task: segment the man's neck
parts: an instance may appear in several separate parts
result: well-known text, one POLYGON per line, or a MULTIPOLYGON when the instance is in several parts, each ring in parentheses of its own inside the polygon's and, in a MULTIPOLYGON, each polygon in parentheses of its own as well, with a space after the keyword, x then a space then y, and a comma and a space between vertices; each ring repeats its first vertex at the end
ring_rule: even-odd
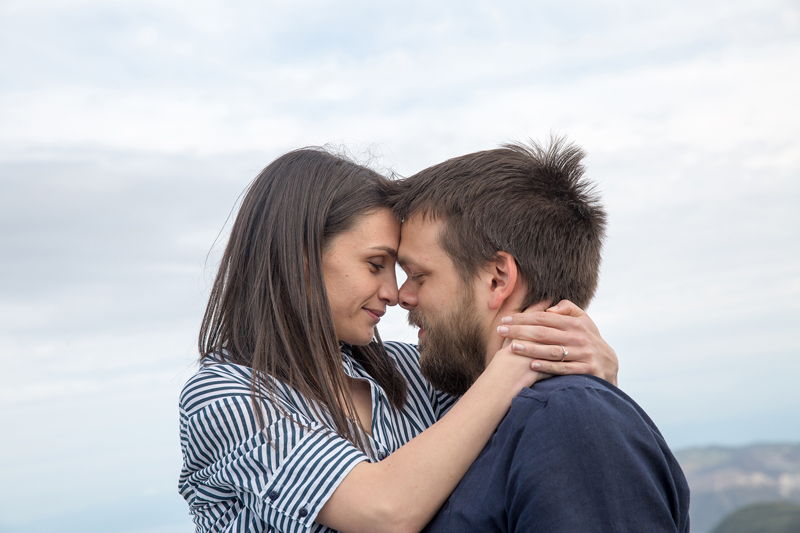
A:
POLYGON ((499 320, 498 320, 491 332, 487 334, 484 345, 485 345, 485 364, 488 365, 495 355, 502 347, 503 339, 497 334, 496 327, 500 325, 499 320))
POLYGON ((512 305, 508 305, 501 308, 491 320, 484 333, 485 359, 485 364, 488 365, 495 355, 503 346, 506 339, 499 335, 497 328, 502 325, 501 318, 520 312, 520 309, 512 305))
POLYGON ((484 332, 485 360, 486 366, 492 360, 494 356, 503 346, 506 339, 497 333, 497 328, 502 325, 501 320, 504 317, 509 316, 522 311, 522 306, 527 293, 527 285, 520 279, 513 291, 497 310, 492 312, 484 332))

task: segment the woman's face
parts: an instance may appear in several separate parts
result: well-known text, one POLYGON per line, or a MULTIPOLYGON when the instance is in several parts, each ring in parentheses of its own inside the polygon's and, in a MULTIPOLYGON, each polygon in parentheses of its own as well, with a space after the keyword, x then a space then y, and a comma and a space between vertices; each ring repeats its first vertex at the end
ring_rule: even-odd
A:
POLYGON ((397 305, 398 293, 395 274, 395 261, 399 240, 400 224, 388 208, 380 208, 359 217, 352 228, 333 237, 323 252, 323 274, 335 330, 338 340, 354 345, 367 345, 373 337, 373 329, 385 312, 386 306, 397 305))

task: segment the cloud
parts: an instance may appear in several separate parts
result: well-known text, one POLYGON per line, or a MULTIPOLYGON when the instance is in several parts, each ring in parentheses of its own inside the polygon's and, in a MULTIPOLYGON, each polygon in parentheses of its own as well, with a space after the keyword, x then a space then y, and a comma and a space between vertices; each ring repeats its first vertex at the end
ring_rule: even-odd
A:
MULTIPOLYGON (((406 144, 411 151, 421 128, 441 151, 405 156, 412 166, 434 161, 444 150, 495 143, 512 133, 536 134, 553 127, 619 143, 645 133, 641 125, 671 127, 704 143, 728 141, 719 134, 739 127, 707 131, 720 121, 761 116, 751 130, 754 137, 773 119, 788 121, 783 113, 760 114, 759 102, 776 103, 796 89, 797 75, 776 72, 797 57, 796 18, 778 16, 792 4, 776 3, 774 12, 743 2, 694 6, 697 16, 687 19, 682 6, 658 6, 644 10, 612 3, 601 8, 581 2, 571 7, 517 5, 514 11, 502 11, 479 2, 462 7, 421 7, 417 18, 399 18, 373 7, 342 26, 330 23, 343 6, 317 2, 313 8, 249 4, 237 12, 209 2, 187 13, 181 8, 150 5, 150 13, 125 2, 100 9, 108 23, 95 25, 90 15, 61 17, 58 8, 49 13, 45 41, 29 41, 24 60, 42 68, 19 68, 18 90, 6 91, 0 113, 4 123, 18 125, 1 138, 9 146, 62 142, 159 151, 228 152, 249 149, 286 149, 299 145, 352 138, 406 144), (63 62, 58 54, 66 55, 72 70, 87 71, 73 79, 57 70, 52 82, 38 77, 63 62), (471 132, 478 123, 484 132, 467 144, 462 134, 449 141, 453 131, 471 132), (79 32, 94 54, 73 43, 79 32)), ((20 34, 27 31, 25 22, 10 29, 20 34)), ((28 23, 41 23, 41 11, 28 23)))

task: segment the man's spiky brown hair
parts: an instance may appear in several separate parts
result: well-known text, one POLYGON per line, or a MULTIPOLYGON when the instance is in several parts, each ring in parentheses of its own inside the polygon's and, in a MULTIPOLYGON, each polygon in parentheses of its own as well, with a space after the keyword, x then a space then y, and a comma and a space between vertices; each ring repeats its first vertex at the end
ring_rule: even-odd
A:
POLYGON ((587 306, 595 292, 606 222, 606 215, 592 184, 584 178, 583 151, 563 139, 553 138, 546 148, 534 143, 505 145, 501 148, 464 155, 430 167, 398 183, 392 199, 395 212, 402 220, 418 214, 445 222, 439 242, 449 255, 465 280, 469 280, 502 250, 513 256, 528 287, 524 306, 544 300, 555 302, 567 298, 582 307, 587 306))

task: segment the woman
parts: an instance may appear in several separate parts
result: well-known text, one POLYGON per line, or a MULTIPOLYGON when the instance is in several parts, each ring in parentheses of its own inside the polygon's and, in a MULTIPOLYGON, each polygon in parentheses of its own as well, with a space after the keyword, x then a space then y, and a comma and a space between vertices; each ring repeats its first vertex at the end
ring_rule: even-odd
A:
POLYGON ((384 531, 418 531, 429 521, 483 447, 520 389, 536 381, 529 359, 502 348, 473 385, 457 402, 433 390, 421 377, 416 348, 400 343, 382 344, 374 328, 387 306, 398 303, 394 264, 400 227, 387 202, 388 182, 377 173, 320 150, 306 149, 285 154, 267 167, 249 187, 233 227, 209 301, 200 334, 201 370, 189 380, 181 395, 181 439, 184 462, 179 485, 200 531, 384 531))

